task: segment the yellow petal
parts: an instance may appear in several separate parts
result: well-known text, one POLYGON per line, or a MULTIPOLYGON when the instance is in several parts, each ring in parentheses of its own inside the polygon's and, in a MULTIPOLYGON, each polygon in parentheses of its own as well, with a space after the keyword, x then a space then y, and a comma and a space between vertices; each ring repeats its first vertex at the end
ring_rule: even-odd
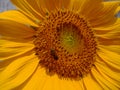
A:
POLYGON ((82 7, 82 6, 85 2, 85 0, 69 0, 71 1, 69 5, 69 10, 74 11, 79 13, 82 7))
POLYGON ((111 66, 108 68, 110 68, 116 71, 116 72, 120 72, 120 55, 117 53, 109 51, 108 50, 101 47, 99 47, 99 51, 97 52, 100 58, 109 66, 111 66))
POLYGON ((96 81, 91 74, 88 74, 87 76, 83 78, 84 83, 85 87, 85 90, 102 90, 104 88, 97 82, 96 81))
POLYGON ((118 1, 114 2, 105 2, 103 3, 103 7, 100 11, 99 9, 97 13, 94 13, 94 16, 91 16, 89 19, 90 22, 93 27, 105 26, 113 24, 116 20, 115 13, 116 10, 119 6, 120 2, 116 2, 118 1))
POLYGON ((45 71, 42 67, 42 70, 38 65, 38 67, 35 72, 34 72, 32 76, 26 84, 25 82, 25 87, 24 85, 23 90, 39 90, 39 88, 41 88, 41 90, 47 80, 49 76, 48 77, 45 73, 45 71))
POLYGON ((14 38, 27 38, 25 39, 30 38, 33 36, 35 31, 31 28, 27 26, 13 21, 7 20, 0 20, 0 34, 3 36, 14 38))
POLYGON ((115 86, 120 88, 120 79, 119 75, 120 77, 120 73, 115 71, 112 69, 104 62, 99 58, 98 57, 95 64, 97 71, 98 69, 98 71, 102 76, 102 77, 110 83, 114 85, 115 86))
POLYGON ((113 24, 106 26, 102 26, 93 28, 93 29, 97 35, 95 36, 98 36, 102 34, 105 34, 109 32, 114 32, 119 31, 120 27, 120 18, 118 18, 116 22, 113 24))
MULTIPOLYGON (((98 10, 102 8, 102 0, 77 0, 78 1, 81 3, 76 3, 76 5, 80 7, 79 10, 80 8, 79 12, 81 16, 82 15, 86 17, 88 19, 92 17, 96 17, 94 14, 98 11, 100 11, 98 10)), ((74 1, 76 1, 74 0, 72 0, 74 1)))
POLYGON ((34 47, 34 45, 29 43, 22 43, 14 42, 6 40, 4 40, 0 39, 0 60, 2 61, 3 60, 7 60, 11 58, 13 58, 17 56, 21 55, 27 52, 32 50, 34 47))
POLYGON ((35 70, 37 66, 39 61, 35 55, 33 54, 35 53, 31 54, 32 55, 21 57, 15 59, 17 60, 15 60, 8 65, 5 70, 0 73, 0 90, 10 90, 20 85, 28 79, 32 74, 35 70))
POLYGON ((99 35, 97 35, 97 38, 99 42, 99 44, 104 45, 120 45, 120 30, 115 30, 117 31, 112 31, 105 34, 99 35))
POLYGON ((106 45, 108 46, 104 45, 99 45, 99 47, 101 47, 110 51, 115 52, 119 54, 120 54, 120 46, 118 45, 108 45, 110 46, 106 45))
POLYGON ((22 13, 20 11, 14 10, 10 10, 5 12, 0 13, 0 19, 12 20, 13 21, 27 25, 38 27, 37 23, 36 25, 35 23, 36 22, 34 22, 27 17, 22 13))
POLYGON ((22 89, 23 88, 23 90, 75 90, 73 89, 78 90, 84 90, 84 86, 83 88, 82 83, 81 81, 74 81, 57 78, 59 77, 56 75, 51 76, 47 75, 45 69, 40 67, 38 67, 38 68, 31 78, 30 79, 25 85, 25 86, 19 89, 22 89))
MULTIPOLYGON (((97 82, 98 83, 102 86, 103 90, 118 90, 120 88, 116 87, 113 83, 110 82, 112 81, 106 80, 108 79, 104 77, 99 70, 96 69, 98 68, 94 68, 93 67, 92 72, 93 77, 97 82)), ((107 73, 109 73, 108 71, 107 73)), ((96 64, 96 66, 97 66, 97 65, 96 64)), ((103 65, 103 67, 104 67, 104 66, 103 65)))
MULTIPOLYGON (((38 20, 39 21, 40 19, 40 22, 43 18, 44 20, 44 14, 43 16, 41 12, 40 14, 39 7, 37 1, 38 0, 34 0, 34 3, 33 0, 11 0, 13 4, 15 4, 19 9, 20 7, 20 11, 21 9, 23 13, 24 12, 27 16, 36 21, 38 20)), ((40 4, 40 3, 39 2, 39 4, 40 4)))
MULTIPOLYGON (((70 1, 72 0, 44 0, 45 5, 47 10, 50 12, 60 9, 68 9, 69 7, 70 1)), ((38 0, 40 1, 42 0, 38 0)))
POLYGON ((104 33, 99 33, 101 34, 97 33, 97 35, 95 36, 107 39, 114 39, 119 38, 120 40, 120 17, 114 24, 107 27, 104 27, 101 31, 101 28, 97 28, 99 29, 95 31, 98 32, 102 32, 104 33))
POLYGON ((120 39, 119 38, 115 39, 109 39, 97 37, 98 40, 100 45, 120 45, 120 39))
POLYGON ((44 17, 48 14, 48 11, 45 4, 44 0, 34 0, 34 4, 32 0, 27 0, 28 3, 34 8, 44 17))
POLYGON ((106 27, 102 27, 96 28, 95 32, 96 34, 95 35, 97 39, 99 42, 99 44, 104 45, 120 45, 120 19, 118 19, 117 22, 112 25, 106 27))
MULTIPOLYGON (((43 87, 43 90, 75 90, 73 89, 78 90, 84 90, 83 83, 80 81, 75 81, 64 79, 57 78, 59 77, 56 75, 53 76, 49 77, 46 81, 43 87), (52 83, 51 84, 51 82, 52 82, 52 83)), ((41 90, 41 88, 38 89, 41 90)))
MULTIPOLYGON (((109 39, 118 39, 116 38, 120 39, 120 28, 117 29, 119 30, 116 30, 109 32, 105 34, 100 35, 96 35, 102 38, 109 39)), ((120 26, 119 25, 119 27, 120 27, 120 26)))

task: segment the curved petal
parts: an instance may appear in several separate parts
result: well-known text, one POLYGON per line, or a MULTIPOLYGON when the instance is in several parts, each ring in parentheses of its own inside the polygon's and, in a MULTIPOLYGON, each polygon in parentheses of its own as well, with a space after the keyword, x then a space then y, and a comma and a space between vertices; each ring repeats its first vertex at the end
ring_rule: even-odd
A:
POLYGON ((85 0, 70 0, 70 3, 68 5, 68 10, 74 11, 79 13, 82 7, 82 4, 85 3, 85 0))
MULTIPOLYGON (((88 20, 89 18, 94 17, 94 14, 102 8, 103 5, 102 5, 102 2, 103 0, 79 0, 80 1, 80 3, 76 3, 76 5, 78 5, 80 8, 79 8, 79 11, 78 11, 80 15, 82 15, 85 16, 88 20), (78 4, 79 4, 79 5, 78 4)), ((75 0, 72 0, 75 1, 75 0)), ((78 0, 77 1, 78 1, 78 0)), ((95 16, 96 17, 96 16, 95 16)))
MULTIPOLYGON (((100 71, 95 68, 92 69, 92 74, 95 79, 97 82, 98 83, 102 86, 103 90, 119 90, 118 86, 117 88, 113 83, 110 82, 112 81, 106 80, 108 79, 104 77, 106 76, 104 76, 99 72, 100 71)), ((96 64, 96 66, 97 66, 97 65, 96 64)))
POLYGON ((97 33, 95 35, 100 45, 120 45, 120 19, 118 19, 117 22, 112 25, 105 27, 100 27, 95 29, 95 33, 97 33))
POLYGON ((120 73, 116 72, 108 67, 107 64, 106 64, 101 60, 98 58, 96 64, 95 62, 96 68, 96 69, 101 75, 104 79, 117 88, 120 88, 120 76, 119 78, 120 74, 120 73))
MULTIPOLYGON (((68 9, 69 7, 70 1, 72 0, 43 0, 44 2, 47 10, 50 12, 60 9, 64 10, 62 9, 68 9)), ((40 3, 42 0, 38 0, 40 3)))
POLYGON ((33 0, 11 0, 13 4, 14 4, 19 8, 21 8, 19 9, 23 11, 23 13, 24 13, 29 17, 32 19, 36 21, 42 21, 40 20, 44 19, 44 17, 40 12, 39 14, 39 9, 36 1, 38 0, 34 0, 34 3, 33 0))
POLYGON ((120 32, 118 30, 118 33, 113 33, 111 32, 107 34, 101 35, 98 36, 97 39, 98 40, 100 45, 120 45, 120 32))
POLYGON ((4 36, 12 38, 18 38, 19 40, 19 38, 23 39, 27 38, 25 39, 30 38, 34 35, 35 31, 31 28, 23 24, 17 23, 13 21, 7 20, 0 20, 0 33, 3 37, 4 36))
POLYGON ((25 83, 24 87, 21 87, 25 90, 31 90, 29 89, 34 90, 39 90, 40 87, 42 89, 45 83, 49 77, 50 76, 47 76, 44 69, 42 67, 41 69, 39 65, 38 67, 32 76, 27 83, 25 83))
POLYGON ((37 66, 39 61, 35 55, 33 54, 35 53, 31 54, 31 55, 18 58, 15 59, 17 60, 15 60, 8 65, 5 70, 3 70, 0 74, 0 89, 2 90, 2 89, 6 90, 10 90, 20 85, 26 80, 30 77, 35 70, 37 66))
POLYGON ((106 34, 110 32, 114 32, 115 34, 116 30, 118 32, 120 28, 120 18, 118 18, 116 22, 113 24, 106 26, 102 26, 93 28, 94 32, 98 35, 95 36, 103 35, 101 34, 106 34))
POLYGON ((116 30, 108 32, 108 33, 100 35, 97 35, 98 37, 108 39, 120 39, 120 24, 119 26, 116 30))
POLYGON ((21 12, 17 10, 10 10, 8 11, 7 11, 0 13, 0 19, 10 20, 13 21, 27 25, 34 26, 34 27, 38 27, 38 25, 34 22, 31 20, 21 12))
POLYGON ((98 41, 99 41, 98 44, 103 45, 120 45, 120 39, 119 38, 115 39, 114 38, 112 39, 103 38, 97 37, 98 41))
MULTIPOLYGON (((34 47, 34 45, 29 43, 22 43, 14 42, 6 40, 4 40, 0 39, 0 60, 1 62, 5 60, 11 59, 18 56, 23 54, 27 52, 32 50, 34 47)), ((1 64, 0 67, 2 66, 1 64)))
POLYGON ((99 50, 97 51, 98 55, 96 59, 95 65, 93 69, 92 67, 92 71, 91 75, 92 73, 93 78, 103 89, 108 90, 119 90, 120 86, 120 77, 119 79, 120 72, 119 74, 120 70, 120 61, 119 57, 120 57, 119 55, 113 52, 103 49, 104 48, 99 47, 99 50))
POLYGON ((91 74, 88 74, 87 76, 83 78, 84 84, 86 88, 85 90, 102 90, 103 88, 93 77, 91 74))
POLYGON ((47 75, 45 69, 40 67, 39 66, 33 75, 29 80, 30 81, 26 82, 23 86, 22 84, 22 87, 19 87, 19 89, 30 90, 30 89, 33 90, 75 90, 73 89, 78 90, 84 90, 84 88, 81 81, 76 81, 66 80, 58 78, 58 77, 57 75, 51 76, 47 75))
POLYGON ((99 51, 97 52, 99 56, 103 61, 104 62, 107 64, 109 68, 110 68, 116 72, 120 72, 120 54, 113 52, 110 51, 99 46, 99 51))
POLYGON ((104 2, 103 4, 103 8, 99 10, 97 11, 99 12, 94 13, 94 17, 92 13, 92 15, 89 19, 90 24, 91 22, 92 27, 106 26, 109 25, 113 24, 116 20, 115 13, 117 9, 119 6, 120 2, 116 1, 117 2, 104 2))
POLYGON ((45 19, 45 18, 47 14, 48 13, 53 11, 57 9, 66 8, 68 8, 70 1, 71 0, 56 0, 58 1, 54 0, 34 0, 34 3, 33 0, 12 0, 13 3, 18 7, 27 15, 35 20, 36 18, 37 21, 41 21, 41 20, 45 19))
POLYGON ((99 45, 99 47, 101 47, 110 51, 120 54, 120 46, 118 45, 108 45, 110 46, 106 45, 108 46, 104 45, 99 45))

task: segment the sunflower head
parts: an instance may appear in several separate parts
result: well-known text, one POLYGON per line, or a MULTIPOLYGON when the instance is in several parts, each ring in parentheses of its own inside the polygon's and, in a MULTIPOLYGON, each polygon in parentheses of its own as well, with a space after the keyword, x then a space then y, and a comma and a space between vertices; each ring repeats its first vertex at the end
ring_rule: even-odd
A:
POLYGON ((57 89, 64 90, 118 90, 120 87, 120 18, 116 15, 120 10, 120 1, 105 2, 102 0, 11 0, 20 10, 11 10, 6 12, 0 13, 0 75, 0 90, 59 90, 57 89))
POLYGON ((55 12, 48 15, 47 19, 44 20, 44 23, 41 24, 39 28, 36 32, 36 35, 34 43, 36 48, 36 53, 40 60, 40 65, 46 68, 47 73, 53 74, 54 73, 58 75, 58 76, 62 78, 66 78, 75 79, 83 77, 85 75, 90 72, 91 68, 95 61, 96 49, 96 43, 93 32, 90 25, 89 25, 87 20, 82 16, 72 11, 64 10, 59 10, 55 12))

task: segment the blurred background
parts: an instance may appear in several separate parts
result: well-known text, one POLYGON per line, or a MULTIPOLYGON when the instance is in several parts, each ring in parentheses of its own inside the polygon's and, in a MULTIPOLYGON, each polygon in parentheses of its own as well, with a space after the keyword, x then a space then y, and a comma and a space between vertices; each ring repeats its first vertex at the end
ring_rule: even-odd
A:
POLYGON ((0 12, 5 11, 11 9, 15 9, 15 8, 10 1, 11 0, 0 0, 0 12))

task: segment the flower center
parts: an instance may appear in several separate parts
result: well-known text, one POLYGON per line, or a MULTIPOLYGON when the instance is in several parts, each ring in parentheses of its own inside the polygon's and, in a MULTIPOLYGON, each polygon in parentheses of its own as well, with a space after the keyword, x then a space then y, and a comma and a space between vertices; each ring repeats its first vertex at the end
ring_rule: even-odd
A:
POLYGON ((36 32, 36 36, 34 41, 36 54, 40 60, 40 65, 46 69, 46 71, 49 75, 56 74, 61 78, 77 79, 81 79, 81 78, 89 73, 95 61, 96 49, 96 43, 93 32, 92 31, 90 26, 89 26, 87 21, 81 16, 71 11, 59 11, 61 10, 58 11, 50 14, 46 20, 41 24, 39 28, 36 32))

